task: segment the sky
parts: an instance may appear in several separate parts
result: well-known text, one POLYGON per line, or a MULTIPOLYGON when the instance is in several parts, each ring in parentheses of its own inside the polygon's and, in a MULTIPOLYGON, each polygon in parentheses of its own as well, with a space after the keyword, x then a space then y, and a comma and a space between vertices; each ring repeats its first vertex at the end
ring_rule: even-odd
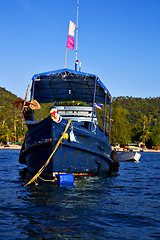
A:
MULTIPOLYGON (((78 42, 78 59, 82 64, 82 71, 97 75, 106 86, 113 97, 124 96, 128 96, 145 98, 154 97, 160 97, 160 0, 79 0, 78 42)), ((0 86, 20 97, 24 98, 29 83, 31 87, 31 78, 35 74, 64 68, 67 38, 69 25, 70 20, 76 23, 76 18, 77 0, 0 0, 0 86)), ((66 68, 74 69, 75 57, 75 50, 68 49, 66 68)))

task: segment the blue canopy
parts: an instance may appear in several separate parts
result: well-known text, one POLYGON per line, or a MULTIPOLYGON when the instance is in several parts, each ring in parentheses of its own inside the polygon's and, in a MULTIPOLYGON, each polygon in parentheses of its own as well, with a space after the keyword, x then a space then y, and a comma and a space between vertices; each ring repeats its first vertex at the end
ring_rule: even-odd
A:
POLYGON ((95 102, 100 103, 104 103, 105 99, 105 95, 107 95, 107 102, 109 103, 111 100, 111 96, 109 92, 99 78, 95 75, 68 69, 64 68, 66 69, 62 69, 54 71, 37 74, 34 75, 32 79, 33 80, 31 92, 31 98, 36 100, 41 103, 57 102, 64 101, 78 101, 89 102, 89 103, 93 102, 95 83, 96 81, 96 89, 95 102))

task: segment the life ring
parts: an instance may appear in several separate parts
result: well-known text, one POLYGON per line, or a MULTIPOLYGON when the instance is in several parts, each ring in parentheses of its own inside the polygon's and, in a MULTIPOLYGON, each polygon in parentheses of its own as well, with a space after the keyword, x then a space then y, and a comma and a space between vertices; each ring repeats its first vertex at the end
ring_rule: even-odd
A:
POLYGON ((54 106, 52 109, 51 107, 50 113, 52 120, 57 123, 61 122, 62 118, 57 112, 57 110, 54 106))

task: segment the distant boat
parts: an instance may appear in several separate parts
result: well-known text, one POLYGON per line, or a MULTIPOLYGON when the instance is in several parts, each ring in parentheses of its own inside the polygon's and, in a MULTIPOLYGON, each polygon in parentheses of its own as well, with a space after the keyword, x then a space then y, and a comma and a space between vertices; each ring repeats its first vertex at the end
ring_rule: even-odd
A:
POLYGON ((137 152, 129 151, 125 152, 124 150, 124 152, 120 152, 118 153, 118 157, 120 162, 129 161, 139 162, 140 158, 141 158, 141 154, 137 152))
POLYGON ((106 118, 104 118, 104 126, 103 128, 98 125, 95 102, 98 103, 104 104, 105 112, 106 113, 106 104, 112 104, 112 98, 109 92, 99 78, 95 75, 67 69, 65 69, 44 73, 34 75, 32 79, 31 96, 31 100, 24 108, 24 116, 28 130, 20 154, 19 163, 27 165, 29 171, 33 173, 37 172, 49 160, 43 171, 54 176, 58 173, 72 173, 76 175, 93 175, 101 173, 108 173, 112 171, 118 171, 119 163, 118 158, 115 153, 111 151, 111 146, 109 142, 109 134, 106 130, 106 118), (34 115, 33 106, 28 104, 35 99, 37 103, 53 103, 53 107, 50 112, 48 108, 48 115, 43 121, 36 121, 34 115), (63 101, 81 101, 91 103, 91 106, 67 106, 63 105, 54 106, 54 102, 60 102, 63 101))

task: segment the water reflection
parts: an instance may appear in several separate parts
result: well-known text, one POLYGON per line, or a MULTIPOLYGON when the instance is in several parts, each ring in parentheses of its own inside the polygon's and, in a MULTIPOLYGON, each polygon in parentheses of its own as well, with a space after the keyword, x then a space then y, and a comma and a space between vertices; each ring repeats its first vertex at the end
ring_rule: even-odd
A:
MULTIPOLYGON (((37 233, 42 235, 44 239, 52 238, 57 239, 78 238, 85 239, 84 227, 86 231, 90 231, 87 226, 88 226, 88 219, 86 223, 86 219, 92 218, 92 213, 95 217, 95 209, 102 209, 101 203, 104 202, 104 198, 106 194, 106 190, 103 187, 107 180, 111 184, 110 187, 112 186, 112 182, 111 178, 105 179, 104 183, 100 179, 100 177, 80 177, 75 179, 74 186, 72 187, 65 186, 61 187, 54 183, 42 182, 37 186, 33 184, 25 188, 21 197, 25 206, 25 209, 23 213, 23 219, 26 219, 27 224, 22 225, 23 230, 30 236, 35 237, 37 233)), ((109 188, 107 194, 109 194, 109 188)), ((25 180, 24 177, 21 179, 25 180)))

